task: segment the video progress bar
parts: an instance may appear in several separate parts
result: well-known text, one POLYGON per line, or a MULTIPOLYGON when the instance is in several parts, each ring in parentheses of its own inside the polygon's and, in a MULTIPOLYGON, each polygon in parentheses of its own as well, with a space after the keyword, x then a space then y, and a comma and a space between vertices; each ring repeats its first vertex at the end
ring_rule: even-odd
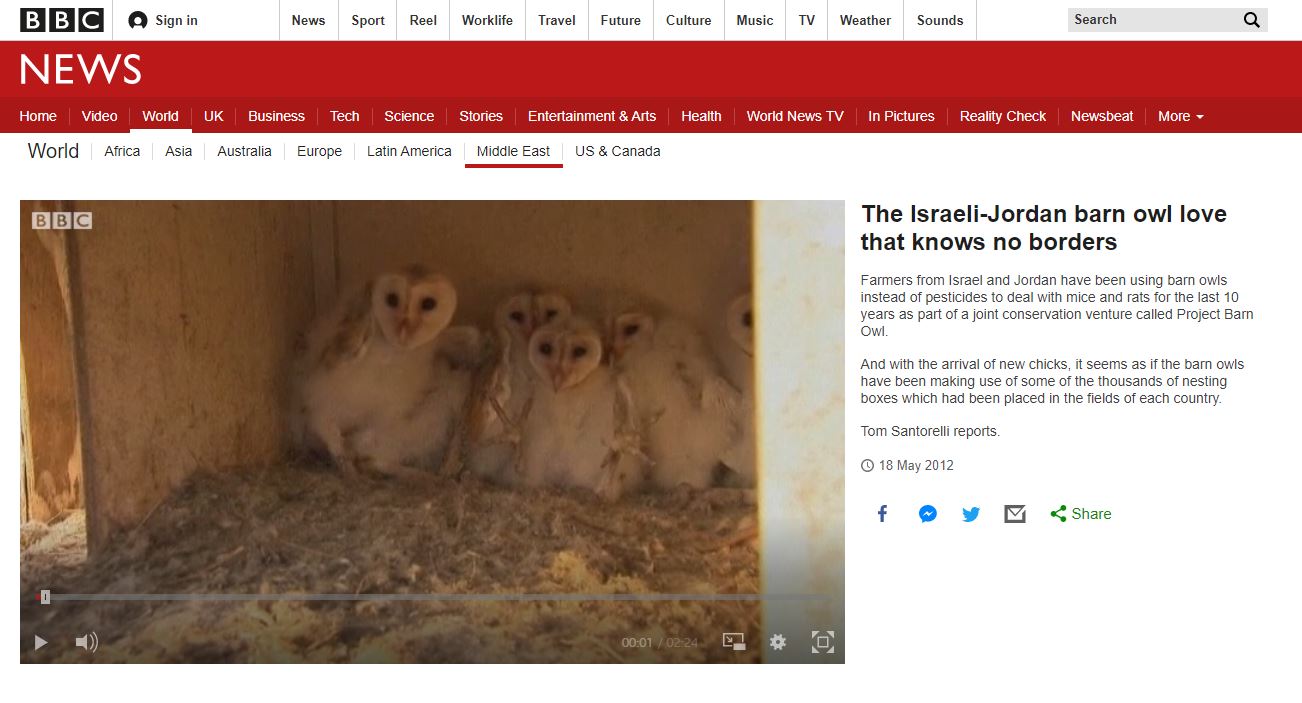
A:
POLYGON ((393 602, 805 602, 829 600, 828 596, 809 594, 597 594, 575 593, 469 594, 254 594, 225 593, 203 594, 73 594, 49 593, 50 602, 308 602, 356 602, 360 601, 393 602))

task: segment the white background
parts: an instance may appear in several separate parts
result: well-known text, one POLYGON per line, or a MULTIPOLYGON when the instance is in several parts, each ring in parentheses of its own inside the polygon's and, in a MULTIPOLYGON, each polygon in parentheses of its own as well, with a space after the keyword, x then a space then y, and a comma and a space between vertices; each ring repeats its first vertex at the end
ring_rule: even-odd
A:
MULTIPOLYGON (((5 656, 11 700, 132 700, 159 695, 175 700, 230 700, 220 684, 238 684, 249 697, 444 699, 751 700, 1298 700, 1299 590, 1297 562, 1298 428, 1299 232, 1297 205, 1302 137, 1270 135, 668 135, 564 140, 568 154, 574 143, 655 143, 666 153, 661 162, 569 162, 564 170, 484 171, 356 162, 335 170, 290 160, 254 167, 221 163, 30 163, 24 137, 0 139, 0 213, 7 261, 18 261, 19 199, 55 198, 518 199, 844 199, 847 213, 846 317, 855 314, 859 273, 1085 272, 1227 274, 1256 321, 1154 329, 1107 322, 1045 333, 1023 323, 954 330, 893 325, 888 345, 873 346, 848 335, 847 362, 864 354, 1060 356, 1128 354, 1243 358, 1249 369, 1232 380, 1224 407, 1150 410, 1007 411, 965 418, 999 424, 1005 437, 997 442, 872 446, 848 433, 846 448, 847 665, 818 667, 528 668, 417 667, 116 667, 14 668, 23 642, 13 642, 5 656), (957 206, 969 203, 1142 206, 1182 202, 1228 210, 1230 222, 1214 227, 1115 227, 1120 247, 1111 254, 870 254, 857 252, 863 202, 957 206), (953 475, 892 477, 859 472, 858 459, 883 452, 953 456, 960 463, 953 475), (1098 525, 1050 524, 1046 510, 1062 501, 1113 509, 1115 520, 1098 525), (997 520, 1002 503, 1026 503, 1032 515, 1027 525, 1005 525, 997 520), (921 526, 915 512, 925 502, 941 508, 939 521, 921 526), (959 505, 983 507, 976 524, 961 523, 959 505), (887 523, 876 521, 879 504, 891 505, 887 523)), ((847 429, 896 416, 857 406, 858 370, 847 363, 847 429)), ((0 577, 11 605, 19 597, 17 541, 0 577)), ((4 282, 6 327, 18 330, 18 278, 4 282)), ((17 428, 18 377, 13 374, 0 421, 17 428)), ((11 525, 17 523, 17 481, 0 494, 11 525)), ((18 456, 18 432, 10 432, 0 455, 18 456)), ((2 362, 18 369, 18 344, 9 344, 2 362)), ((16 607, 3 612, 10 633, 18 633, 16 607)), ((940 407, 927 415, 965 419, 940 407)))

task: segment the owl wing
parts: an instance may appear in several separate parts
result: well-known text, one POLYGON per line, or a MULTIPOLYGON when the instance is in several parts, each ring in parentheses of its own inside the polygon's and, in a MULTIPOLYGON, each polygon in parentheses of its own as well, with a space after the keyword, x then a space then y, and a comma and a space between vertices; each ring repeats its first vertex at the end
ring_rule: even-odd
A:
POLYGON ((440 333, 435 342, 435 353, 455 369, 479 369, 491 356, 491 348, 484 335, 474 326, 463 325, 449 328, 440 333))
POLYGON ((472 442, 479 443, 501 436, 505 428, 502 416, 509 401, 511 393, 510 339, 499 339, 496 345, 485 345, 485 358, 496 358, 496 362, 485 366, 477 376, 476 386, 470 397, 468 436, 472 442))
POLYGON ((364 354, 372 338, 374 331, 374 323, 371 311, 372 286, 368 284, 360 293, 349 300, 339 316, 334 333, 328 340, 320 354, 318 361, 320 366, 329 369, 356 359, 364 354))
POLYGON ((736 437, 741 434, 743 421, 742 414, 743 399, 741 392, 723 378, 717 375, 707 378, 702 390, 701 401, 701 410, 709 416, 722 420, 727 428, 730 437, 736 437))

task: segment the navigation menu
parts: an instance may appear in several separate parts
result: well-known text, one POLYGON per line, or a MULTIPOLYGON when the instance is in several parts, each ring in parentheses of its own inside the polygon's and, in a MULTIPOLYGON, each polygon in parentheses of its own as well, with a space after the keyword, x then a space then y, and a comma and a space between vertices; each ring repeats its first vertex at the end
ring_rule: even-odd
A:
POLYGON ((29 133, 118 134, 171 130, 201 133, 360 133, 571 134, 575 133, 868 132, 1295 132, 1302 128, 1298 98, 1235 99, 899 98, 873 100, 843 98, 593 99, 424 99, 224 100, 131 101, 124 99, 67 99, 0 103, 0 131, 29 133))

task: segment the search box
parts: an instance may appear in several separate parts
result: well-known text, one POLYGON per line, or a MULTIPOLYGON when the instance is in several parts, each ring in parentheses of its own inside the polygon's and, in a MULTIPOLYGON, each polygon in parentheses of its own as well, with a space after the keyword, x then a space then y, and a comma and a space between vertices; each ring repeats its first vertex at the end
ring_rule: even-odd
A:
POLYGON ((1268 32, 1268 9, 1264 8, 1073 8, 1068 10, 1068 32, 1268 32))

